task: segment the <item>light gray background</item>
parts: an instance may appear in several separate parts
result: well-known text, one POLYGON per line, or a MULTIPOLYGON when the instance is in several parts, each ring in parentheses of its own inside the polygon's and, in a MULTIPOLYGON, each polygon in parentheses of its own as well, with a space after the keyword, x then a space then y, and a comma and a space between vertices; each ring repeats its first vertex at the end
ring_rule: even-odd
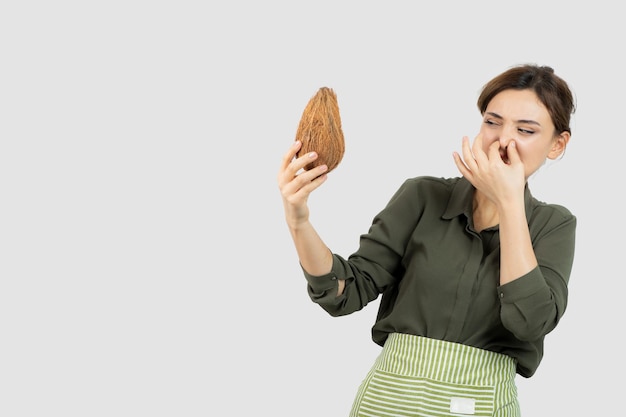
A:
POLYGON ((534 377, 517 381, 524 416, 612 415, 623 397, 623 356, 618 336, 623 326, 623 253, 622 188, 625 97, 623 43, 626 33, 616 2, 487 1, 422 3, 405 1, 225 2, 128 0, 100 2, 4 2, 0 12, 0 416, 32 416, 346 416, 358 386, 380 349, 369 338, 378 302, 351 316, 333 319, 310 302, 284 220, 276 176, 282 155, 290 147, 305 103, 322 86, 332 87, 338 95, 346 143, 346 156, 324 186, 311 197, 312 220, 331 249, 346 256, 357 247, 359 236, 405 178, 420 175, 457 176, 452 156, 464 135, 475 136, 481 119, 474 103, 482 84, 511 65, 530 62, 550 65, 571 84, 578 101, 571 142, 563 159, 544 166, 530 181, 537 198, 566 205, 579 217, 577 255, 571 280, 570 305, 559 327, 547 337, 545 358, 534 377))

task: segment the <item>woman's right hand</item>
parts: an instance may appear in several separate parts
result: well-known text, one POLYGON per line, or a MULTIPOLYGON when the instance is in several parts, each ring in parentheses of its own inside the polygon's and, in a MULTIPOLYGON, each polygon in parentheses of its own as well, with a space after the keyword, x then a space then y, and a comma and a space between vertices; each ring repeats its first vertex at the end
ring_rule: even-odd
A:
POLYGON ((316 152, 310 152, 295 159, 296 154, 302 145, 300 141, 295 141, 294 143, 283 157, 277 178, 280 191, 282 196, 286 220, 289 227, 295 229, 302 224, 308 222, 309 216, 309 211, 307 203, 310 193, 324 183, 327 178, 326 172, 328 167, 324 164, 308 170, 304 170, 305 166, 315 160, 318 156, 316 152))

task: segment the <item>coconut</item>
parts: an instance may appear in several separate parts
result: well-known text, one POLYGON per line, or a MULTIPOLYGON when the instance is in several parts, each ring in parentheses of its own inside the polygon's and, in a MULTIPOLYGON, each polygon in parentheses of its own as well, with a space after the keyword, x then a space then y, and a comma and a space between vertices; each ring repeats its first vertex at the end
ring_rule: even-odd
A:
POLYGON ((318 158, 304 167, 305 170, 309 170, 317 166, 325 164, 328 168, 327 173, 336 168, 341 161, 345 151, 345 143, 341 125, 340 113, 336 95, 332 88, 322 87, 317 92, 309 101, 304 110, 298 126, 295 139, 301 141, 302 145, 296 156, 301 156, 313 151, 318 154, 318 158))

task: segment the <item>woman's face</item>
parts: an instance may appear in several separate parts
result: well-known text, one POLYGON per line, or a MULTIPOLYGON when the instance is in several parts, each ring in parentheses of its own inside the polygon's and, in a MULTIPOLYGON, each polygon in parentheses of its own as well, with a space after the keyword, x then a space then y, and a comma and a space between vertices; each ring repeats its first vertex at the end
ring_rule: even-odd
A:
POLYGON ((487 152, 490 145, 495 141, 500 142, 500 154, 503 160, 508 163, 506 148, 512 139, 516 142, 517 150, 525 168, 526 179, 542 166, 546 158, 555 159, 563 152, 570 136, 568 132, 563 132, 555 138, 555 128, 547 109, 532 90, 510 90, 500 91, 489 103, 485 111, 480 131, 483 136, 483 150, 487 152))

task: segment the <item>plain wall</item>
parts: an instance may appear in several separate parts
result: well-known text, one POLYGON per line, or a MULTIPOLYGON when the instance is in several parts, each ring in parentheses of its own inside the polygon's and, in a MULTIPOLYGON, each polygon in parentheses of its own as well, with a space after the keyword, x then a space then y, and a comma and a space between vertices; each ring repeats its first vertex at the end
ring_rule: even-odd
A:
POLYGON ((106 2, 16 2, 0 7, 0 414, 8 417, 53 415, 74 416, 347 416, 356 390, 380 349, 369 338, 378 302, 353 315, 333 319, 310 301, 284 219, 276 179, 281 158, 292 142, 303 107, 320 86, 332 87, 338 95, 346 144, 345 159, 310 200, 313 222, 332 251, 349 255, 375 215, 406 178, 421 175, 458 176, 451 152, 460 149, 462 135, 475 136, 481 119, 475 103, 484 82, 512 65, 529 62, 549 65, 571 84, 579 105, 572 122, 573 135, 564 157, 543 167, 529 182, 537 199, 566 205, 578 218, 577 253, 570 284, 569 306, 558 328, 546 337, 544 361, 532 379, 517 379, 523 416, 614 415, 612 398, 621 398, 621 387, 603 382, 625 370, 615 329, 622 326, 624 224, 621 220, 624 94, 623 23, 615 2, 526 2, 327 2, 143 2, 133 0, 106 2))

